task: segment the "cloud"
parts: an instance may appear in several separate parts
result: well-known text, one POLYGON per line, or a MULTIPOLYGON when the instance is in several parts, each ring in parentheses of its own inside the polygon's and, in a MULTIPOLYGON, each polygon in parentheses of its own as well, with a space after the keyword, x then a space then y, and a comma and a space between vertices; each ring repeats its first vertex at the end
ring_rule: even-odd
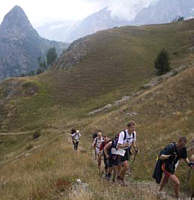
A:
POLYGON ((0 21, 1 21, 3 17, 13 6, 18 5, 22 7, 26 13, 29 19, 35 27, 36 26, 48 22, 62 20, 78 20, 82 19, 95 12, 96 12, 105 7, 108 7, 109 10, 111 10, 112 16, 116 16, 125 19, 129 20, 133 19, 140 10, 145 7, 149 5, 149 3, 157 0, 56 0, 52 1, 44 0, 5 0, 1 0, 0 21))
POLYGON ((109 8, 112 12, 112 15, 115 16, 119 17, 123 19, 129 20, 133 20, 139 11, 146 7, 150 4, 152 0, 120 0, 120 2, 118 5, 118 1, 114 0, 112 0, 110 5, 109 8))
POLYGON ((121 18, 121 19, 130 20, 134 19, 134 18, 137 14, 140 11, 144 8, 149 6, 152 2, 157 1, 158 0, 85 0, 88 2, 95 4, 100 8, 108 7, 108 9, 112 12, 112 16, 115 16, 121 18))

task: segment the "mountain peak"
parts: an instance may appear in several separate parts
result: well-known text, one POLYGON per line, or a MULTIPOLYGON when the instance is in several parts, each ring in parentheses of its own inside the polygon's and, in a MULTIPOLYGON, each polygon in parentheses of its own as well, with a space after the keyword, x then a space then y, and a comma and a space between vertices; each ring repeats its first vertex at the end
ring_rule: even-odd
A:
POLYGON ((23 34, 23 36, 30 32, 32 32, 37 35, 36 31, 33 28, 24 11, 21 7, 16 5, 6 14, 0 27, 0 36, 3 37, 9 37, 10 39, 10 36, 15 35, 13 36, 21 34, 21 37, 23 34))
POLYGON ((29 21, 23 9, 19 6, 14 6, 5 16, 2 23, 2 26, 8 23, 9 24, 11 25, 17 23, 18 25, 18 23, 22 24, 24 22, 28 22, 29 24, 29 21))
POLYGON ((23 9, 19 6, 17 5, 15 5, 11 10, 10 12, 14 12, 12 11, 19 12, 23 12, 24 13, 23 9))

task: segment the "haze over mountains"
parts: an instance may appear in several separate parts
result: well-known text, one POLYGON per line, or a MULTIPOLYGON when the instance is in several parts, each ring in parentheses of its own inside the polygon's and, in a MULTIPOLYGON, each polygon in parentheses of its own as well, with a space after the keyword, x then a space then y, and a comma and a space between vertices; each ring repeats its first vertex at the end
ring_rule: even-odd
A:
POLYGON ((29 72, 38 68, 38 58, 44 56, 48 50, 48 49, 55 46, 59 54, 66 46, 66 44, 60 42, 51 41, 41 38, 37 32, 32 26, 26 15, 20 6, 15 6, 4 18, 3 22, 0 26, 0 80, 1 80, 7 77, 18 76, 22 74, 25 74, 29 72))
POLYGON ((145 24, 153 24, 168 23, 175 19, 176 17, 180 16, 186 18, 193 18, 194 16, 194 0, 157 0, 156 2, 151 4, 148 8, 144 8, 140 13, 138 13, 133 23, 136 24, 140 25, 145 24))
POLYGON ((57 23, 51 24, 47 26, 42 26, 37 29, 40 34, 41 35, 49 39, 54 38, 57 40, 62 41, 66 41, 71 42, 77 39, 87 35, 92 34, 98 31, 107 29, 112 28, 116 26, 123 26, 128 24, 129 23, 127 20, 123 20, 118 17, 114 16, 111 15, 111 11, 106 8, 105 8, 89 16, 83 20, 79 22, 75 22, 63 23, 61 22, 57 27, 57 23))
POLYGON ((154 0, 148 7, 148 3, 144 6, 136 5, 133 9, 128 11, 131 17, 127 16, 121 16, 121 9, 119 13, 119 8, 115 11, 108 8, 105 8, 87 17, 80 22, 75 23, 75 22, 64 23, 65 25, 61 22, 58 24, 54 23, 37 28, 39 33, 46 38, 53 39, 61 41, 71 42, 81 37, 94 33, 98 31, 107 29, 115 27, 115 26, 134 25, 152 24, 169 23, 177 17, 182 16, 186 18, 190 18, 194 17, 194 0, 184 1, 186 0, 154 0))

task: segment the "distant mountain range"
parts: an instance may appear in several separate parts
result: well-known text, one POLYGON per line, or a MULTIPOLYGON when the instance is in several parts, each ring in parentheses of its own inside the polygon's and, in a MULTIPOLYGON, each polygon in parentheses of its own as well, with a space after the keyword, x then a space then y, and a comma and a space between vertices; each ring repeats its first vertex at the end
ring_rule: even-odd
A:
POLYGON ((67 41, 68 39, 66 38, 70 38, 71 34, 71 33, 80 22, 78 21, 72 21, 68 20, 66 21, 56 21, 44 24, 44 25, 37 27, 37 30, 38 32, 41 36, 50 40, 63 41, 67 41))
POLYGON ((125 20, 122 20, 117 17, 115 17, 111 16, 111 11, 107 9, 109 8, 105 8, 101 10, 100 11, 93 14, 84 19, 84 20, 76 22, 74 21, 56 22, 45 25, 42 26, 37 28, 37 30, 41 36, 42 36, 49 39, 54 39, 60 41, 71 42, 77 39, 87 35, 92 34, 98 31, 112 28, 116 26, 123 26, 129 24, 129 21, 125 20))
POLYGON ((64 48, 68 47, 65 43, 59 42, 51 41, 41 38, 37 32, 32 26, 23 10, 19 6, 15 6, 4 18, 3 22, 0 26, 0 80, 1 80, 7 77, 18 76, 22 74, 25 74, 29 72, 38 68, 38 58, 45 55, 49 48, 56 47, 58 53, 60 54, 64 48))
POLYGON ((155 24, 168 23, 172 21, 177 17, 180 16, 186 18, 193 18, 194 16, 194 0, 157 0, 157 1, 153 3, 147 8, 145 8, 138 13, 134 21, 133 20, 133 24, 139 25, 146 24, 155 24))
POLYGON ((116 26, 134 25, 153 24, 169 23, 177 17, 182 16, 186 18, 194 18, 194 0, 155 0, 146 8, 141 9, 137 14, 134 20, 129 21, 127 20, 123 20, 117 17, 113 17, 110 10, 107 7, 89 16, 80 22, 74 23, 76 22, 67 22, 53 23, 37 28, 37 31, 44 37, 61 41, 71 42, 79 38, 96 32, 102 30, 109 29, 116 26))

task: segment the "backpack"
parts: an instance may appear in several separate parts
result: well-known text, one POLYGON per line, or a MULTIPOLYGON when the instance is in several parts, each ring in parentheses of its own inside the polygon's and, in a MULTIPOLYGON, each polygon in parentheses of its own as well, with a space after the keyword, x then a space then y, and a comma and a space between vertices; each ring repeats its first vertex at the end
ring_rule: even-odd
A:
POLYGON ((93 140, 94 139, 97 137, 97 133, 93 133, 92 136, 93 140))
MULTIPOLYGON (((118 133, 112 141, 112 144, 111 148, 116 148, 117 150, 118 139, 119 141, 119 134, 121 133, 118 133)), ((126 139, 127 135, 126 131, 124 129, 123 133, 124 131, 124 141, 126 139)))

